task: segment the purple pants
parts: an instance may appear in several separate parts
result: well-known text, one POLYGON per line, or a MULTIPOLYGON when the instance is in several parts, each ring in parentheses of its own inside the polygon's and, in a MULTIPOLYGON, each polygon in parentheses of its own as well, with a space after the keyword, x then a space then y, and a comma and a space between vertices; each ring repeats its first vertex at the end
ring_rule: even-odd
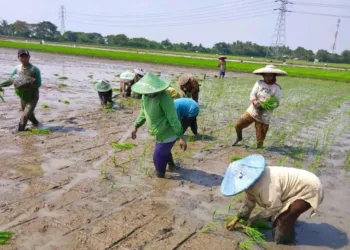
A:
POLYGON ((165 174, 167 165, 171 155, 171 150, 174 145, 176 141, 175 139, 175 141, 168 143, 156 143, 155 150, 153 155, 153 159, 156 170, 160 173, 165 174))

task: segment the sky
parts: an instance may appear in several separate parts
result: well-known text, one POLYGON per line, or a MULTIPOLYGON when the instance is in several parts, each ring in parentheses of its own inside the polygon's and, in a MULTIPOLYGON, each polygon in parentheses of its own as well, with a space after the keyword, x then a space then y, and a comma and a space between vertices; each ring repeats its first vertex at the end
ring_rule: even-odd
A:
MULTIPOLYGON (((275 3, 275 0, 153 0, 64 0, 58 1, 36 0, 17 0, 15 9, 11 0, 1 0, 0 19, 11 21, 20 20, 35 23, 43 20, 52 22, 60 28, 59 9, 62 4, 66 9, 66 30, 100 33, 104 35, 113 34, 125 34, 129 37, 142 37, 159 42, 168 38, 172 42, 189 42, 210 47, 218 42, 249 41, 262 45, 271 45, 278 14, 272 9, 279 8, 279 3, 275 3)), ((348 16, 341 19, 336 52, 340 53, 344 50, 350 50, 350 0, 290 0, 295 3, 287 6, 290 11, 286 17, 286 45, 294 49, 299 46, 316 51, 320 49, 330 50, 333 42, 338 16, 348 16), (299 12, 307 12, 328 14, 337 16, 322 16, 297 13, 299 12), (337 5, 342 8, 335 8, 315 6, 309 4, 337 5), (349 8, 342 7, 345 5, 349 6, 349 8), (310 5, 301 4, 306 3, 310 5)))

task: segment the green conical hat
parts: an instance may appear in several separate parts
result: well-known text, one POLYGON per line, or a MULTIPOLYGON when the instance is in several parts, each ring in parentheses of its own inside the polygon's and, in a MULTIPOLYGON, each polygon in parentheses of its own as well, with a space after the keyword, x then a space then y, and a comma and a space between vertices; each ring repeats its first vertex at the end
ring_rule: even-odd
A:
POLYGON ((95 84, 95 90, 99 92, 106 92, 112 89, 112 88, 108 81, 106 80, 98 80, 95 84))
POLYGON ((128 71, 126 71, 122 73, 121 72, 120 79, 123 82, 129 82, 133 80, 134 80, 134 79, 136 75, 134 72, 128 71))
POLYGON ((160 92, 166 89, 170 86, 170 82, 167 79, 161 78, 157 76, 152 73, 147 73, 144 77, 132 86, 132 91, 139 94, 152 94, 160 92))

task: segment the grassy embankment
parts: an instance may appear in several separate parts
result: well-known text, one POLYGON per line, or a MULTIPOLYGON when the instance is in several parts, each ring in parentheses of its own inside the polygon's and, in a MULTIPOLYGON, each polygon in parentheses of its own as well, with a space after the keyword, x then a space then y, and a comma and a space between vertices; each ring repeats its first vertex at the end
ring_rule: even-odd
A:
MULTIPOLYGON (((45 45, 22 43, 4 41, 0 41, 0 47, 12 48, 16 49, 21 48, 25 48, 29 50, 54 53, 65 54, 80 56, 88 56, 92 57, 113 59, 161 64, 207 68, 216 69, 217 65, 217 60, 206 60, 195 58, 187 58, 157 55, 127 52, 102 50, 96 49, 78 48, 59 46, 45 45)), ((296 77, 333 80, 337 81, 350 82, 350 72, 346 71, 306 68, 300 68, 289 66, 282 66, 280 67, 288 72, 289 76, 296 77)), ((256 69, 264 66, 264 64, 242 63, 227 62, 227 70, 239 72, 251 72, 256 69)))

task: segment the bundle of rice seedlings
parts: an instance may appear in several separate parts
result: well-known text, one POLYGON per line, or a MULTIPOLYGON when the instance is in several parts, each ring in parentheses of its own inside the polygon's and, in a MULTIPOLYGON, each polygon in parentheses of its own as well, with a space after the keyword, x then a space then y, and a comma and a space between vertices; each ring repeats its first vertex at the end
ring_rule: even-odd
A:
POLYGON ((1 231, 0 234, 0 245, 4 245, 8 243, 8 241, 10 241, 12 237, 13 233, 14 232, 1 231))
POLYGON ((245 233, 250 239, 252 241, 256 244, 261 246, 266 247, 267 246, 267 242, 266 242, 264 234, 263 234, 257 229, 251 227, 245 226, 243 226, 245 233))
POLYGON ((26 136, 37 135, 47 135, 51 134, 51 131, 47 129, 41 129, 36 128, 32 129, 28 131, 23 132, 20 134, 26 136))
POLYGON ((45 110, 46 109, 50 107, 46 104, 42 104, 42 106, 45 110))
POLYGON ((59 102, 69 105, 67 104, 70 104, 70 102, 66 100, 59 100, 59 102))
POLYGON ((203 228, 199 231, 202 233, 204 233, 219 226, 220 224, 220 222, 218 221, 214 221, 212 222, 211 222, 202 227, 203 228))
POLYGON ((112 142, 111 144, 112 148, 116 149, 125 150, 131 149, 136 146, 136 144, 130 143, 122 143, 112 142))
POLYGON ((239 249, 242 250, 252 250, 254 246, 255 245, 253 240, 249 239, 247 239, 239 243, 239 249))
POLYGON ((0 99, 4 102, 5 102, 4 97, 3 99, 4 91, 0 86, 0 99))
POLYGON ((265 110, 268 111, 272 111, 277 107, 278 99, 277 97, 272 97, 268 99, 265 102, 261 103, 261 107, 265 110))

